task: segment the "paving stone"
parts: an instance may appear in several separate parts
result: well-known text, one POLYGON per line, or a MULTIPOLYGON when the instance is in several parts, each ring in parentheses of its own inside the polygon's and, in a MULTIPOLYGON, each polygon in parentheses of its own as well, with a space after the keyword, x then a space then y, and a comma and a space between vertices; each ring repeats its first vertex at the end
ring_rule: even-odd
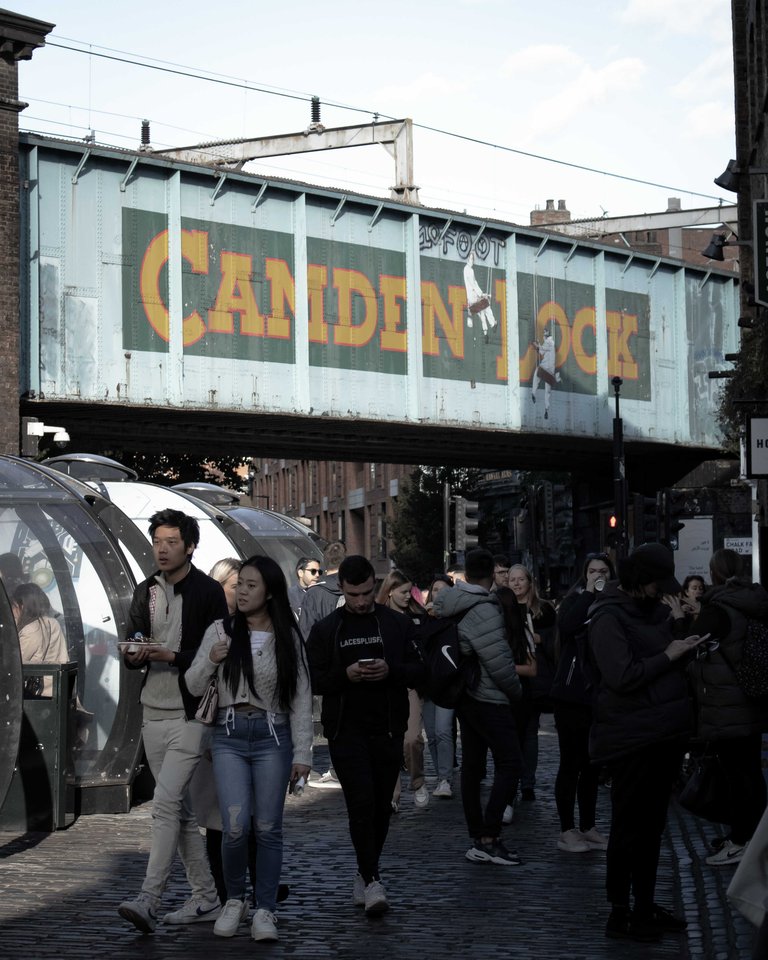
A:
MULTIPOLYGON (((369 920, 351 901, 351 885, 355 870, 342 794, 338 789, 309 789, 286 803, 284 879, 292 887, 289 899, 279 908, 279 944, 255 945, 245 924, 237 936, 225 941, 213 936, 213 924, 182 926, 159 925, 154 936, 141 936, 115 914, 118 903, 140 890, 150 838, 150 803, 125 814, 81 817, 68 830, 50 834, 0 835, 0 941, 3 955, 25 960, 123 958, 146 960, 277 957, 319 960, 413 960, 444 956, 493 960, 641 960, 748 960, 753 928, 728 906, 724 893, 733 870, 714 871, 703 862, 717 829, 672 805, 659 869, 658 900, 686 916, 690 925, 689 937, 669 936, 651 946, 605 939, 604 926, 608 911, 604 890, 604 852, 571 855, 557 850, 558 827, 553 792, 558 746, 551 717, 543 716, 536 802, 518 805, 514 823, 505 829, 505 842, 520 853, 524 864, 516 868, 470 863, 463 856, 469 845, 458 791, 451 801, 432 799, 425 809, 417 809, 404 776, 400 813, 393 817, 381 871, 393 909, 381 919, 369 920)), ((177 863, 164 898, 164 909, 171 910, 189 894, 181 868, 177 863)), ((600 788, 597 825, 607 833, 610 817, 608 790, 600 788)), ((327 746, 320 742, 315 752, 315 770, 328 768, 327 746)))

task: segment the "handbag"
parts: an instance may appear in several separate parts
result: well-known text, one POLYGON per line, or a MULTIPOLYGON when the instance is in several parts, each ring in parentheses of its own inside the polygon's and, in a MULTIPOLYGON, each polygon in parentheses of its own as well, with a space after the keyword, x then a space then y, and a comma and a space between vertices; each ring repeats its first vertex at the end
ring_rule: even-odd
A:
POLYGON ((197 710, 195 714, 195 718, 202 723, 206 725, 213 725, 216 720, 218 712, 218 702, 219 698, 218 691, 217 670, 210 679, 209 684, 201 699, 197 710))
POLYGON ((729 786, 716 753, 707 747, 703 752, 694 759, 692 772, 678 796, 678 803, 687 810, 697 816, 718 823, 728 823, 730 819, 729 786))

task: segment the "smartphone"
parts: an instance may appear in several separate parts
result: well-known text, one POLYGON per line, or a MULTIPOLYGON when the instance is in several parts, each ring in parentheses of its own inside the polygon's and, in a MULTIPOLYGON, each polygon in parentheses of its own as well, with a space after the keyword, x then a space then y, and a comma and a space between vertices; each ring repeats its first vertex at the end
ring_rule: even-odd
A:
POLYGON ((375 658, 361 658, 356 662, 360 665, 366 665, 371 664, 375 662, 375 658))

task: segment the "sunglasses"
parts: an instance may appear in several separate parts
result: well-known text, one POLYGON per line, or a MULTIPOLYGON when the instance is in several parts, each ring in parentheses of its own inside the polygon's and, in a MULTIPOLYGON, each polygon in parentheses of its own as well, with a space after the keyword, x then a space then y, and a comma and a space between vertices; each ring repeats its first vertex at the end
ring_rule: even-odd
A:
POLYGON ((588 553, 586 557, 587 562, 598 560, 609 561, 609 558, 608 554, 603 552, 604 553, 588 553))
POLYGON ((311 575, 315 576, 322 575, 323 571, 319 568, 310 568, 305 568, 305 572, 311 575))

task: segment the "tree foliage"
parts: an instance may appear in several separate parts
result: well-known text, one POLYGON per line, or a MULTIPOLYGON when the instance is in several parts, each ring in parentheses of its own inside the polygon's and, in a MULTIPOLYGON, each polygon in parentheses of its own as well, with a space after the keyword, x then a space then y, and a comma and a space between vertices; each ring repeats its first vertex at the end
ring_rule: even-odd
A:
POLYGON ((451 486, 451 495, 474 497, 479 471, 471 469, 423 466, 415 469, 408 480, 403 483, 398 496, 392 530, 392 537, 395 547, 393 559, 400 569, 420 585, 429 585, 435 573, 444 570, 443 543, 443 508, 444 486, 447 481, 451 486))
POLYGON ((765 410, 764 404, 756 405, 746 402, 768 398, 768 334, 764 322, 751 329, 745 327, 741 331, 741 346, 737 360, 733 362, 734 375, 725 381, 725 386, 722 393, 718 419, 724 434, 724 443, 730 451, 737 454, 739 447, 739 436, 748 417, 756 413, 762 414, 765 410))
POLYGON ((173 455, 137 453, 126 451, 108 452, 104 453, 136 471, 140 480, 167 486, 189 482, 204 482, 211 483, 242 493, 246 492, 247 482, 247 459, 235 457, 219 457, 209 460, 186 454, 173 455))

